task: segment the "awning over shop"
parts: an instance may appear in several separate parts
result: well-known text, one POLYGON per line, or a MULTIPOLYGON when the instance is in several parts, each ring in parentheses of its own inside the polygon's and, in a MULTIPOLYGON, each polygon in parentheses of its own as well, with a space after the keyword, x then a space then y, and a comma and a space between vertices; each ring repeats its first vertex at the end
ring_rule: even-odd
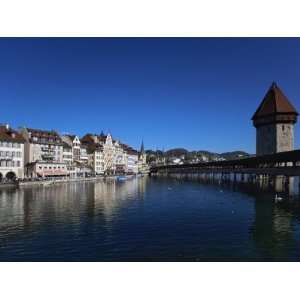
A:
POLYGON ((65 171, 59 170, 51 170, 53 171, 47 170, 49 171, 39 172, 37 174, 42 177, 53 176, 66 176, 69 174, 65 171))

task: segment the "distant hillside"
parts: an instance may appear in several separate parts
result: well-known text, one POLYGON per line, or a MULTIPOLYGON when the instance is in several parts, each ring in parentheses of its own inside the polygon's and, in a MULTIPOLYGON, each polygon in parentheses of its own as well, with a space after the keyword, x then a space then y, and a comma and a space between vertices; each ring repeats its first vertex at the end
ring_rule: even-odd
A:
POLYGON ((252 155, 246 152, 242 151, 235 151, 231 152, 228 152, 222 153, 219 155, 227 160, 237 159, 242 158, 248 157, 252 156, 252 155))
POLYGON ((175 162, 177 163, 181 162, 183 163, 198 162, 207 161, 224 160, 228 160, 244 158, 248 157, 252 155, 244 151, 236 151, 221 153, 216 153, 205 150, 189 151, 183 148, 175 148, 166 151, 156 150, 158 151, 148 150, 146 151, 148 158, 148 163, 152 163, 165 160, 166 163, 171 163, 175 162))

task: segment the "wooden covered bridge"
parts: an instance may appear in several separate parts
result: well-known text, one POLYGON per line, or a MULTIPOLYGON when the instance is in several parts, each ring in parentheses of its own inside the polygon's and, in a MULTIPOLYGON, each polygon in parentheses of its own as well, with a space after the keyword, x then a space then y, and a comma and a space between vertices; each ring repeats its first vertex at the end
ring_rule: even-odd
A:
POLYGON ((215 161, 204 163, 185 164, 177 165, 168 165, 152 166, 150 170, 150 175, 161 174, 182 173, 197 174, 201 173, 238 174, 263 175, 270 176, 286 176, 291 177, 296 176, 300 176, 300 150, 293 150, 295 151, 290 151, 254 157, 251 157, 233 160, 215 161))

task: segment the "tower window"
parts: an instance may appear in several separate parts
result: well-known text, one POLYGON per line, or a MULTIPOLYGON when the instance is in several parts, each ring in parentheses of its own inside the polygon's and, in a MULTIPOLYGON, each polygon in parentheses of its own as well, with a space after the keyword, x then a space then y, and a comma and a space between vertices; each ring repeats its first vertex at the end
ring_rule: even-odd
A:
POLYGON ((282 126, 282 131, 286 130, 285 129, 285 126, 283 124, 282 126))

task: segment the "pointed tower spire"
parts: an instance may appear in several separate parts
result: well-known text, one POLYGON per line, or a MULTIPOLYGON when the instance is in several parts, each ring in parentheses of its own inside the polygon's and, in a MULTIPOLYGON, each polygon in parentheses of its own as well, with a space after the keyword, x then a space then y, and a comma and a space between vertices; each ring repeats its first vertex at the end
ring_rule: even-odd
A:
POLYGON ((144 150, 144 144, 143 140, 142 140, 140 152, 142 155, 145 151, 144 150))

